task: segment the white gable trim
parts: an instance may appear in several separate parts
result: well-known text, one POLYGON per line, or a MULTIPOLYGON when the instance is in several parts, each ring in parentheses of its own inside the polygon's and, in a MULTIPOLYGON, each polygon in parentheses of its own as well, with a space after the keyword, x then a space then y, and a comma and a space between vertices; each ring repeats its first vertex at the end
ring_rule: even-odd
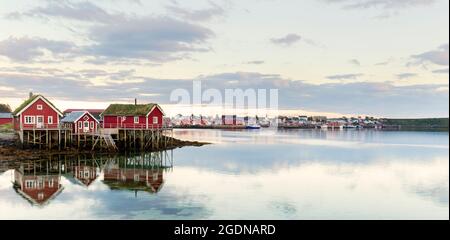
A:
POLYGON ((165 115, 165 114, 163 110, 158 106, 160 105, 156 105, 152 107, 152 108, 146 116, 148 119, 148 116, 152 113, 155 108, 158 108, 161 112, 163 115, 164 117, 165 115))
POLYGON ((64 115, 61 112, 54 107, 44 98, 41 96, 39 96, 35 99, 21 110, 20 112, 15 115, 18 116, 20 115, 32 105, 40 99, 42 100, 50 107, 56 112, 58 113, 58 115, 62 117, 64 115))
POLYGON ((98 123, 100 122, 89 112, 87 111, 83 111, 85 112, 79 117, 75 120, 72 122, 74 123, 78 121, 84 116, 86 115, 86 113, 90 116, 98 123))

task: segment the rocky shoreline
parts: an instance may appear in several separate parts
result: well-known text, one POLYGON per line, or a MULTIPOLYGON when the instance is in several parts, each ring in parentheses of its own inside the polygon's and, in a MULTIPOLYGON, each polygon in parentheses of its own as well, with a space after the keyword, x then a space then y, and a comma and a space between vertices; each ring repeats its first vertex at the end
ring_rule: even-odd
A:
MULTIPOLYGON (((32 148, 21 148, 17 141, 16 137, 14 133, 7 132, 5 133, 0 133, 0 161, 35 160, 51 156, 58 155, 68 155, 87 154, 100 153, 98 154, 111 153, 109 152, 94 150, 93 151, 87 150, 81 150, 74 148, 69 148, 62 150, 47 150, 32 148)), ((191 146, 198 147, 206 145, 211 143, 192 141, 185 141, 174 138, 170 140, 171 144, 165 148, 155 149, 149 151, 157 151, 170 150, 178 148, 191 146)))

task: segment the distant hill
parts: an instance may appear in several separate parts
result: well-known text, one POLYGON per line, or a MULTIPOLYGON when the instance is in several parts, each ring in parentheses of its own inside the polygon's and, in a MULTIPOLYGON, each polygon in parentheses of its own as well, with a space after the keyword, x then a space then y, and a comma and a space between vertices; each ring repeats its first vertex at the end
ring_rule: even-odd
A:
POLYGON ((12 111, 9 105, 5 104, 0 104, 0 113, 11 113, 12 111))
POLYGON ((428 130, 432 129, 439 130, 447 130, 448 132, 449 124, 449 118, 425 118, 421 119, 383 119, 381 120, 383 124, 388 125, 394 125, 401 126, 402 129, 421 129, 428 130))

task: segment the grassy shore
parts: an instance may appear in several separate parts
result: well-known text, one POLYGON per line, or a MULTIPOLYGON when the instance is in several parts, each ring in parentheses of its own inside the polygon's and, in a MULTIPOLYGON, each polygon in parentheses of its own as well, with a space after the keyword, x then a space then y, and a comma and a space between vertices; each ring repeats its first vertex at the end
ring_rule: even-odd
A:
POLYGON ((382 119, 383 124, 390 125, 395 126, 393 125, 400 126, 402 130, 429 130, 444 131, 448 131, 449 129, 449 118, 424 118, 420 119, 382 119))

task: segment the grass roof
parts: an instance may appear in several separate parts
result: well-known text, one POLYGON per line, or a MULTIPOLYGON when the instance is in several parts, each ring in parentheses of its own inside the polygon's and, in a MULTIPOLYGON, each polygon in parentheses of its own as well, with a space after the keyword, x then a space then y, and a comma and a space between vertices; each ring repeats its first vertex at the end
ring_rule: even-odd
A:
POLYGON ((26 100, 17 108, 15 110, 13 113, 13 115, 16 115, 32 102, 36 99, 36 98, 41 97, 47 102, 54 108, 62 115, 61 111, 47 99, 44 96, 40 95, 32 95, 31 97, 26 100))
POLYGON ((150 112, 153 107, 157 105, 158 104, 151 103, 149 104, 136 104, 138 105, 132 104, 111 104, 102 114, 103 116, 108 115, 129 116, 133 116, 146 115, 150 112))

